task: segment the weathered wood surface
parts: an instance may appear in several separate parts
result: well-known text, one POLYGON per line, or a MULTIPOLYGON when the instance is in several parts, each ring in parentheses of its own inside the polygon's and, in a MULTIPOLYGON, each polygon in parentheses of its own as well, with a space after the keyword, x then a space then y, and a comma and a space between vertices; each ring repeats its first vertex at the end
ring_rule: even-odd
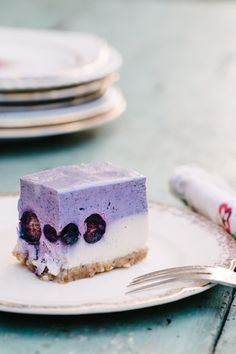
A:
POLYGON ((236 301, 235 296, 231 306, 225 322, 221 336, 219 338, 218 344, 216 348, 215 354, 235 353, 236 351, 236 333, 235 329, 236 317, 236 301))
MULTIPOLYGON (((0 25, 83 30, 96 33, 105 37, 123 52, 124 59, 121 84, 128 102, 128 109, 121 119, 103 128, 84 134, 19 143, 0 143, 0 192, 16 191, 18 187, 18 176, 37 170, 64 164, 88 161, 107 160, 126 166, 132 166, 147 175, 149 182, 149 197, 165 203, 177 203, 169 194, 167 181, 174 167, 180 164, 193 162, 224 176, 236 187, 235 141, 236 93, 236 3, 226 2, 126 1, 82 1, 74 0, 6 1, 0 0, 0 25)), ((235 314, 232 290, 221 287, 217 287, 203 294, 169 305, 134 312, 96 316, 55 317, 25 316, 0 313, 0 354, 49 353, 68 354, 81 353, 151 353, 166 354, 173 353, 220 354, 235 353, 236 336, 234 330, 235 314)))

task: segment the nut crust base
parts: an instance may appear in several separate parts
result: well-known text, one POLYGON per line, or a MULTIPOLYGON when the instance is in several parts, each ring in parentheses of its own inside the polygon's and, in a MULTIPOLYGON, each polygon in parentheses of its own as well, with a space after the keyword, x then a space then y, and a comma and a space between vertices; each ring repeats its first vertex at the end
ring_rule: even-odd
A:
MULTIPOLYGON (((95 274, 109 271, 116 268, 125 268, 129 267, 134 264, 143 260, 147 256, 148 250, 147 248, 143 248, 143 249, 135 251, 123 257, 116 258, 113 260, 106 262, 98 262, 79 266, 68 269, 61 269, 59 273, 56 276, 49 273, 47 266, 43 273, 39 275, 39 278, 43 280, 59 282, 60 283, 65 283, 76 280, 89 277, 93 277, 95 274)), ((18 260, 22 264, 35 274, 36 272, 36 267, 32 263, 32 262, 25 257, 25 254, 14 250, 13 254, 18 260)))

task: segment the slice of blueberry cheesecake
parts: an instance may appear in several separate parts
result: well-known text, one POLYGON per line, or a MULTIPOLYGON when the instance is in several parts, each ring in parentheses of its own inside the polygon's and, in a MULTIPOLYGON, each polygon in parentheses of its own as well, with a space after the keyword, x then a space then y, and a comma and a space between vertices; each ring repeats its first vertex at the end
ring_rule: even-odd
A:
POLYGON ((127 267, 143 259, 147 255, 148 217, 148 210, 146 196, 146 178, 137 172, 115 166, 107 162, 96 164, 88 164, 65 166, 43 171, 22 177, 20 196, 18 205, 19 215, 18 240, 14 252, 17 259, 42 279, 64 282, 86 277, 90 277, 98 273, 121 267, 127 267))

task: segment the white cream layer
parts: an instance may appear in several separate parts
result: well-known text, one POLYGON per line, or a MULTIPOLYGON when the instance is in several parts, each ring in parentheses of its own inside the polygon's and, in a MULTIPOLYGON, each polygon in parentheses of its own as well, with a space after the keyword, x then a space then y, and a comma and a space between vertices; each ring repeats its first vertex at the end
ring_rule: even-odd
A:
POLYGON ((74 246, 63 246, 60 244, 52 244, 44 238, 39 247, 38 258, 36 261, 36 253, 35 246, 29 245, 25 246, 25 241, 19 239, 17 250, 21 252, 27 253, 29 258, 37 268, 37 273, 41 274, 47 266, 49 273, 54 275, 58 274, 61 268, 68 269, 82 265, 98 262, 103 262, 112 261, 113 259, 125 256, 130 253, 145 247, 148 235, 148 214, 144 213, 130 216, 120 219, 107 226, 105 234, 101 240, 93 244, 86 243, 82 235, 74 246))

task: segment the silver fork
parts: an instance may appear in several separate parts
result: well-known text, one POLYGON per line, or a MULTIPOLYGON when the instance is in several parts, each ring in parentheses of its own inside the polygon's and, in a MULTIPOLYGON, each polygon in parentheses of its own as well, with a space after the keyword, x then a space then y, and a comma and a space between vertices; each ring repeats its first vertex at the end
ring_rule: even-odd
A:
POLYGON ((158 271, 156 271, 142 275, 133 279, 129 285, 128 283, 128 290, 126 294, 139 292, 152 289, 161 285, 175 281, 182 280, 203 280, 208 281, 211 283, 225 285, 233 287, 236 287, 236 273, 232 270, 218 266, 210 266, 194 265, 192 266, 185 266, 181 267, 169 268, 158 271))

